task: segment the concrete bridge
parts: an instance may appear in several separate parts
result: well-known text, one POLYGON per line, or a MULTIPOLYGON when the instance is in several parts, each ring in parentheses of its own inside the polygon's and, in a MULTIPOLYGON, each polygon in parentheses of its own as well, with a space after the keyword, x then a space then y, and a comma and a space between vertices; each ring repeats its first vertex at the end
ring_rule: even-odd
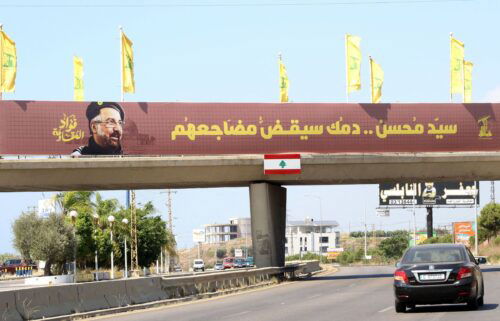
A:
POLYGON ((369 154, 302 154, 302 174, 264 176, 262 155, 215 156, 151 157, 111 157, 44 159, 0 160, 0 191, 5 192, 32 191, 135 189, 183 188, 249 186, 250 195, 252 234, 256 265, 260 267, 284 265, 284 251, 286 212, 286 190, 282 185, 351 184, 412 181, 500 180, 500 152, 459 152, 455 153, 391 153, 369 154))

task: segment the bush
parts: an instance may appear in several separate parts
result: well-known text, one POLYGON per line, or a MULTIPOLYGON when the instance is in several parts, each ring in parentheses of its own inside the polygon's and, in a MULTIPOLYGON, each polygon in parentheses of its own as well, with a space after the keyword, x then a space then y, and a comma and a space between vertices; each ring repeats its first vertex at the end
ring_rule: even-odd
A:
POLYGON ((425 240, 422 244, 427 244, 446 243, 453 243, 453 238, 451 234, 447 234, 449 235, 438 236, 429 238, 425 240))
POLYGON ((401 231, 392 237, 391 237, 384 240, 380 243, 379 248, 381 254, 384 258, 389 259, 399 259, 402 255, 404 251, 408 248, 408 242, 409 240, 407 231, 401 231))

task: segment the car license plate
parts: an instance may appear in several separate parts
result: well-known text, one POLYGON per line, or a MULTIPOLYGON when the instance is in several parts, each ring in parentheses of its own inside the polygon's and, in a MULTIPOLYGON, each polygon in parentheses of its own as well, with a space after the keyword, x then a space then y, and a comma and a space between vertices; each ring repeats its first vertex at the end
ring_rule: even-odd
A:
POLYGON ((443 273, 434 273, 432 274, 421 274, 420 276, 420 280, 424 281, 429 280, 433 280, 431 281, 438 280, 444 280, 445 278, 445 274, 443 273))

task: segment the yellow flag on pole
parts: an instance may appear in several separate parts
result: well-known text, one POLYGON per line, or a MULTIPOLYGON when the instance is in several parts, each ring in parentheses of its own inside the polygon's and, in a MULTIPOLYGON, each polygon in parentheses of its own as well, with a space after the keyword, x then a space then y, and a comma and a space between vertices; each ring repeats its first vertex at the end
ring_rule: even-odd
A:
POLYGON ((0 75, 0 91, 5 92, 13 92, 15 89, 15 84, 17 68, 17 58, 16 51, 15 42, 7 36, 5 32, 0 31, 0 66, 1 70, 0 75))
POLYGON ((361 38, 357 36, 346 34, 345 38, 346 40, 346 59, 347 89, 347 93, 361 89, 361 78, 360 73, 361 69, 360 67, 362 58, 361 54, 360 45, 361 38))
POLYGON ((380 65, 378 64, 370 57, 370 67, 371 89, 371 99, 372 103, 380 103, 382 95, 382 88, 384 80, 384 73, 380 65))
POLYGON ((288 102, 289 98, 288 96, 289 82, 286 69, 281 57, 281 55, 279 55, 279 74, 280 80, 279 78, 280 92, 280 102, 288 102))
POLYGON ((133 44, 132 41, 121 31, 121 47, 122 53, 121 51, 122 73, 122 92, 130 93, 134 93, 135 91, 134 69, 133 52, 132 48, 133 44))
POLYGON ((450 88, 451 90, 451 94, 458 93, 462 94, 464 86, 463 77, 464 48, 464 44, 458 40, 451 37, 451 49, 450 72, 451 80, 450 78, 451 84, 450 88))
POLYGON ((77 101, 84 101, 84 92, 83 71, 83 60, 79 57, 75 56, 73 57, 74 77, 74 100, 77 101))
POLYGON ((472 102, 472 77, 473 63, 469 61, 464 61, 464 67, 463 65, 464 71, 464 84, 463 101, 464 103, 468 103, 472 102))

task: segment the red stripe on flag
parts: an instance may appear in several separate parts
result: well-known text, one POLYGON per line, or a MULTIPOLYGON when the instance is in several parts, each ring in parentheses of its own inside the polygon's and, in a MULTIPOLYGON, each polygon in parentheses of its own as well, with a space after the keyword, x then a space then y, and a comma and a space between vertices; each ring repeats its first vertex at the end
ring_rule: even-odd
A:
POLYGON ((265 175, 276 174, 299 174, 301 173, 301 169, 275 169, 271 170, 265 170, 264 173, 265 175))
POLYGON ((300 154, 265 154, 264 157, 264 159, 300 159, 300 154))

